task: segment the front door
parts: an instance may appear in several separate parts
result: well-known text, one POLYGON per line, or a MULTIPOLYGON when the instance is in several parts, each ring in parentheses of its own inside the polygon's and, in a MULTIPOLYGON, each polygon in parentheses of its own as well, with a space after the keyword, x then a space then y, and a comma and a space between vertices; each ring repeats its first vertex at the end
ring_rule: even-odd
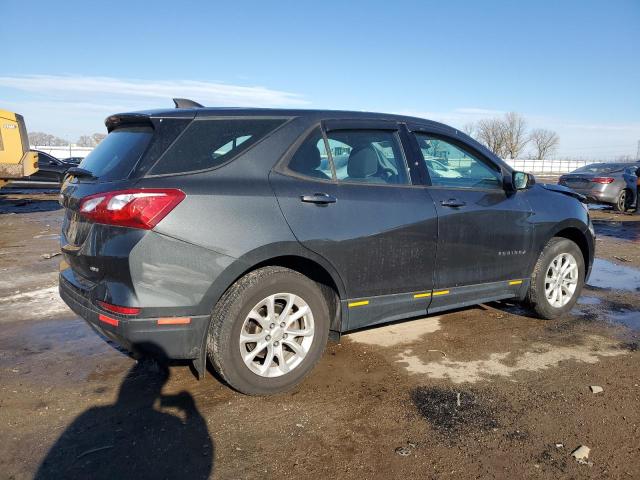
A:
POLYGON ((436 212, 433 201, 424 187, 412 186, 411 175, 406 166, 395 123, 356 125, 336 123, 331 125, 324 137, 319 127, 313 131, 300 146, 285 166, 272 173, 270 179, 285 217, 297 239, 306 247, 325 258, 341 274, 347 293, 348 329, 409 316, 425 314, 429 303, 433 280, 437 227, 436 212))
POLYGON ((532 226, 529 222, 531 212, 527 201, 517 192, 506 191, 503 185, 503 173, 501 167, 462 141, 439 134, 415 131, 414 135, 430 184, 427 188, 435 203, 438 217, 438 233, 436 271, 433 298, 429 311, 434 312, 442 309, 466 305, 500 297, 505 298, 513 295, 525 281, 523 277, 527 271, 532 238, 532 226))

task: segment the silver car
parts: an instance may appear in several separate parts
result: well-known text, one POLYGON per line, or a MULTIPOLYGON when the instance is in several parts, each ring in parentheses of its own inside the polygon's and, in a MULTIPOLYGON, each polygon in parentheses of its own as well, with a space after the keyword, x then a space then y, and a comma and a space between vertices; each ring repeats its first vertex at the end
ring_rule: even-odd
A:
POLYGON ((589 202, 612 205, 618 211, 625 212, 637 204, 637 184, 640 171, 640 163, 595 163, 580 168, 568 174, 561 176, 558 183, 586 196, 589 202))

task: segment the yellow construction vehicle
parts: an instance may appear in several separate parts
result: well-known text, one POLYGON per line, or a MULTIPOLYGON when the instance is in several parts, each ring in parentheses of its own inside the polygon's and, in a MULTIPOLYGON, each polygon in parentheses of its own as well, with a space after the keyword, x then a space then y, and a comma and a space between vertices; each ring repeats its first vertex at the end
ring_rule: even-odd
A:
POLYGON ((0 109, 0 188, 4 186, 8 180, 18 179, 34 174, 38 169, 38 153, 29 150, 29 142, 26 128, 24 120, 22 116, 5 110, 0 109))

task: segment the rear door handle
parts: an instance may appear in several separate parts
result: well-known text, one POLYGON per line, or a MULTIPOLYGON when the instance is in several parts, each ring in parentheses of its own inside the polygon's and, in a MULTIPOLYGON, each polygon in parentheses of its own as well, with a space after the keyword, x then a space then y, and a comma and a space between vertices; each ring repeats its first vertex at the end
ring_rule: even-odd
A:
POLYGON ((466 205, 466 202, 454 198, 450 198, 450 199, 441 201, 441 205, 447 207, 452 207, 456 208, 457 207, 461 207, 466 205))
POLYGON ((320 204, 327 204, 336 203, 337 199, 333 196, 325 193, 316 193, 309 195, 302 195, 301 198, 302 202, 320 204))

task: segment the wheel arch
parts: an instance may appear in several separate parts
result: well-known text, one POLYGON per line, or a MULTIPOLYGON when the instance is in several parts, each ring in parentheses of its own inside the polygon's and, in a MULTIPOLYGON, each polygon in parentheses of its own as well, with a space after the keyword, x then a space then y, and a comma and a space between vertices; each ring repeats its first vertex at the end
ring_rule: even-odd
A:
MULTIPOLYGON (((214 282, 205 296, 201 304, 201 310, 211 312, 224 293, 240 278, 254 270, 268 266, 280 266, 292 269, 310 278, 319 284, 331 312, 330 325, 330 331, 339 333, 342 329, 343 314, 340 300, 346 298, 345 286, 339 274, 333 266, 322 257, 296 243, 288 242, 284 245, 262 247, 244 255, 228 266, 214 282)), ((206 364, 206 342, 209 329, 209 324, 204 332, 200 356, 194 360, 194 366, 201 379, 204 375, 206 364)))
POLYGON ((557 225, 551 235, 546 239, 545 244, 552 238, 555 237, 565 238, 572 241, 577 244, 580 249, 583 256, 585 267, 585 281, 589 276, 594 257, 594 249, 593 240, 590 241, 590 235, 588 230, 583 230, 584 227, 574 224, 557 225))

